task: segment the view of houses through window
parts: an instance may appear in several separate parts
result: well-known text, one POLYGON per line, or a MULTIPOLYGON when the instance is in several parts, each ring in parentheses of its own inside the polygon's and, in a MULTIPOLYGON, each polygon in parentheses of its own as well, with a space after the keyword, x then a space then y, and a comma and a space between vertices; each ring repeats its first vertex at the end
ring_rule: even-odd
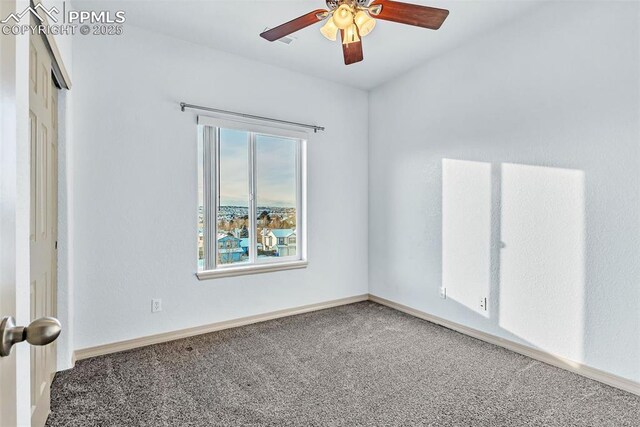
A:
POLYGON ((273 257, 296 256, 296 168, 297 140, 286 139, 262 135, 256 135, 256 193, 258 220, 257 229, 258 251, 258 257, 273 257))
MULTIPOLYGON (((199 178, 200 201, 198 223, 198 260, 199 270, 206 269, 205 239, 208 234, 206 225, 207 209, 216 209, 215 218, 216 255, 215 266, 256 262, 270 258, 294 257, 298 255, 297 244, 297 205, 299 178, 298 168, 299 140, 230 129, 219 128, 217 132, 217 142, 213 142, 211 154, 214 158, 210 176, 200 167, 199 178), (208 175, 212 181, 217 181, 210 186, 212 194, 209 208, 205 194, 207 186, 204 181, 208 175), (253 211, 255 216, 255 221, 250 220, 253 211)), ((202 166, 207 164, 207 152, 200 145, 199 150, 202 166)))
POLYGON ((228 264, 248 261, 250 252, 249 243, 249 221, 250 165, 249 160, 250 144, 250 132, 227 129, 221 129, 219 134, 218 161, 218 193, 219 206, 217 214, 217 257, 216 264, 228 264))

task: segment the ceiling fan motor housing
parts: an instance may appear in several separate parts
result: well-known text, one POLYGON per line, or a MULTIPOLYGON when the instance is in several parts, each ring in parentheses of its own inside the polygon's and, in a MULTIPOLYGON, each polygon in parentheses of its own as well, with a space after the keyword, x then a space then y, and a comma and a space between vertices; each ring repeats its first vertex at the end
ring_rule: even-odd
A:
POLYGON ((354 6, 365 7, 371 1, 369 0, 326 0, 326 3, 328 7, 332 10, 336 9, 340 4, 345 3, 350 4, 354 6))

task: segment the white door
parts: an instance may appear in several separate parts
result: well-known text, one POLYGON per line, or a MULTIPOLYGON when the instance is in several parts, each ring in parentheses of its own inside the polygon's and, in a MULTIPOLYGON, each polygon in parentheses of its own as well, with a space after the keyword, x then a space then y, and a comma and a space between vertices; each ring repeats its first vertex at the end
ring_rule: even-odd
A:
MULTIPOLYGON (((30 206, 30 285, 31 321, 46 316, 56 317, 57 236, 57 90, 52 77, 52 60, 42 38, 34 35, 30 41, 29 82, 30 170, 31 201, 30 206)), ((56 346, 54 342, 49 346, 31 346, 31 401, 32 427, 44 426, 50 408, 50 384, 56 369, 56 346)))
MULTIPOLYGON (((0 41, 0 380, 0 426, 44 426, 49 412, 50 383, 55 371, 55 345, 44 346, 54 340, 60 332, 60 324, 50 316, 55 316, 57 264, 56 248, 57 229, 57 91, 51 76, 52 62, 44 42, 40 36, 22 37, 1 36, 0 41), (28 121, 23 121, 27 111, 24 95, 28 95, 28 121)), ((18 2, 1 0, 0 5, 0 17, 15 11, 18 2)))

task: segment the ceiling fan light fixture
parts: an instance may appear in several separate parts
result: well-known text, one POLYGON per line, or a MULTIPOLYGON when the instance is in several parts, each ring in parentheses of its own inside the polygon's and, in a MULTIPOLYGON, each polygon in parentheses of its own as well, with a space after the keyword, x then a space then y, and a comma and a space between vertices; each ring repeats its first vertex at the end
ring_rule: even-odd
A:
POLYGON ((364 60, 361 38, 369 34, 375 27, 378 19, 402 24, 434 30, 439 29, 449 14, 449 10, 415 4, 405 3, 401 0, 324 0, 328 9, 317 9, 286 22, 274 28, 266 29, 259 36, 270 42, 282 40, 294 33, 315 24, 325 21, 320 28, 321 34, 329 40, 334 41, 338 39, 338 30, 340 30, 341 42, 345 66, 364 60))
POLYGON ((343 45, 347 45, 351 43, 358 42, 360 41, 360 38, 358 34, 358 30, 357 25, 353 24, 344 30, 343 45))
POLYGON ((353 24, 354 18, 353 10, 350 6, 346 4, 341 4, 336 10, 333 15, 332 19, 335 25, 340 29, 345 30, 353 24))
POLYGON ((335 24, 332 18, 331 18, 327 20, 327 22, 321 27, 320 31, 324 37, 331 41, 336 41, 337 37, 337 33, 339 29, 335 24))
POLYGON ((355 16, 355 23, 359 30, 359 35, 364 37, 370 33, 374 28, 376 24, 375 19, 371 18, 368 13, 361 9, 355 16))

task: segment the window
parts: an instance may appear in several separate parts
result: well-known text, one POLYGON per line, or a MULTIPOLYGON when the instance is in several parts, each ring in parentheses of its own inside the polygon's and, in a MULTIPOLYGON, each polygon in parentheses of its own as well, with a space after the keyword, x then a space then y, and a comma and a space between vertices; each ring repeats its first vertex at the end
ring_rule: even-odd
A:
POLYGON ((198 169, 198 189, 199 197, 198 220, 198 278, 208 278, 303 267, 307 264, 304 243, 305 231, 305 134, 281 129, 199 117, 198 169))

